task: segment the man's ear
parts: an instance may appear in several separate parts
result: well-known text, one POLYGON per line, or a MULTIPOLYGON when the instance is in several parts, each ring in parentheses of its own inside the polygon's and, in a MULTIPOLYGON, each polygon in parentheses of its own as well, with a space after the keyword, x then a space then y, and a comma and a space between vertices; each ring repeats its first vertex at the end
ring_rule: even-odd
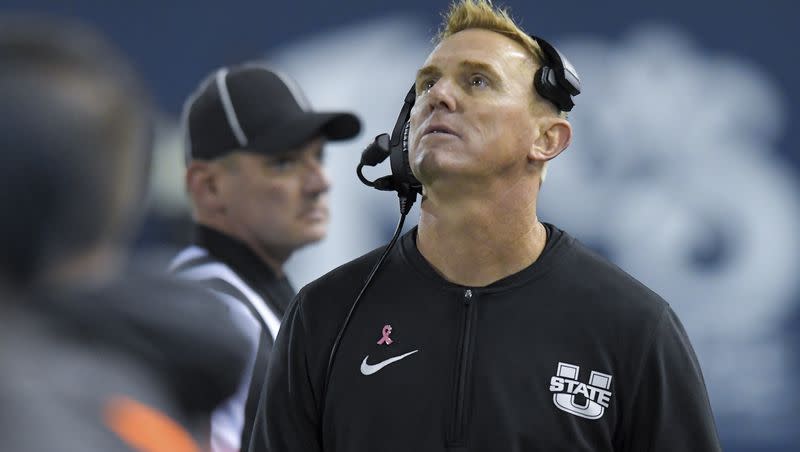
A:
POLYGON ((196 208, 200 211, 209 212, 218 212, 224 209, 224 204, 220 187, 222 172, 221 165, 214 162, 198 161, 191 161, 187 168, 185 180, 186 188, 188 194, 196 208))
POLYGON ((554 158, 569 146, 572 138, 572 129, 570 123, 565 119, 557 117, 544 117, 539 119, 538 126, 540 131, 539 135, 534 142, 529 153, 529 160, 545 162, 554 158))

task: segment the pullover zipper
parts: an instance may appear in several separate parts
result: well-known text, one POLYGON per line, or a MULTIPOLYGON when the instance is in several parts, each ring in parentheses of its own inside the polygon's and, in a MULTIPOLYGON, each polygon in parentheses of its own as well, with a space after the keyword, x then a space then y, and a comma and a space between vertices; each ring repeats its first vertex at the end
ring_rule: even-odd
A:
POLYGON ((466 289, 463 294, 462 301, 465 309, 461 353, 459 359, 459 368, 455 404, 455 413, 452 443, 462 445, 466 443, 466 406, 467 382, 469 375, 469 367, 473 338, 472 338, 474 302, 474 295, 472 289, 466 289))

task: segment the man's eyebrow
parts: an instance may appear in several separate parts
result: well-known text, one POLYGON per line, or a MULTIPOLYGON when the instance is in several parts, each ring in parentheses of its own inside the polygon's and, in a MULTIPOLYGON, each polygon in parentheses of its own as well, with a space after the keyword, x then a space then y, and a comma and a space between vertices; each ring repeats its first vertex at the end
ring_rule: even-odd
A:
POLYGON ((431 76, 436 76, 441 75, 441 71, 437 67, 433 66, 426 66, 417 71, 416 80, 419 80, 431 76))
POLYGON ((502 79, 499 73, 493 66, 483 62, 470 60, 465 60, 458 64, 463 69, 472 71, 481 72, 494 79, 498 81, 502 79))

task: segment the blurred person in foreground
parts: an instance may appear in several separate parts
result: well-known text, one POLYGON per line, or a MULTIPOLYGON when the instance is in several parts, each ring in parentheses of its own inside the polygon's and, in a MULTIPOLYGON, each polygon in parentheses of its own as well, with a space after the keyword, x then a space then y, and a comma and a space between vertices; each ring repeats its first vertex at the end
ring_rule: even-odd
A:
POLYGON ((126 60, 90 29, 68 20, 29 16, 0 16, 0 150, 0 204, 6 210, 0 218, 0 416, 0 441, 4 451, 160 451, 185 452, 205 450, 211 410, 234 391, 246 361, 246 340, 224 320, 224 305, 204 292, 160 277, 135 274, 125 269, 127 245, 141 214, 150 156, 152 127, 148 96, 126 60))
POLYGON ((237 392, 214 413, 212 423, 212 448, 217 452, 247 450, 272 346, 285 310, 296 293, 284 273, 284 264, 297 249, 325 238, 329 220, 327 194, 331 185, 322 164, 326 140, 342 140, 354 137, 360 130, 360 121, 350 113, 314 112, 296 82, 253 61, 237 66, 220 68, 207 77, 185 103, 183 118, 187 167, 185 179, 196 225, 193 244, 178 254, 171 265, 172 272, 184 278, 196 281, 217 295, 227 304, 231 316, 250 339, 254 351, 237 392))
POLYGON ((506 13, 484 0, 462 0, 450 7, 435 47, 416 76, 416 98, 410 117, 409 166, 424 188, 418 227, 402 236, 373 280, 344 334, 327 380, 326 373, 333 342, 368 273, 383 249, 376 250, 335 270, 302 289, 289 309, 274 349, 266 386, 266 435, 269 452, 304 451, 674 451, 720 451, 720 447, 700 368, 685 332, 670 306, 653 292, 555 226, 540 221, 535 210, 547 163, 570 145, 572 130, 562 106, 533 87, 536 72, 549 58, 536 40, 520 29, 506 13))

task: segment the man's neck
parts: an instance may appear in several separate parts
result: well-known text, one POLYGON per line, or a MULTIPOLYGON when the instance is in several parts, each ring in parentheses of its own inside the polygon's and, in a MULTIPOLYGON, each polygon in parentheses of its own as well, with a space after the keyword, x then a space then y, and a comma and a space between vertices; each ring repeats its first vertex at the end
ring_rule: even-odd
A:
POLYGON ((284 265, 292 254, 292 250, 272 250, 269 252, 259 243, 243 239, 234 229, 227 226, 224 222, 214 221, 204 218, 196 218, 195 221, 203 226, 217 231, 242 243, 263 263, 272 270, 276 277, 280 278, 284 277, 284 265))
POLYGON ((417 247, 426 260, 448 281, 465 286, 483 287, 522 270, 538 259, 546 244, 546 230, 536 217, 536 190, 529 192, 520 191, 518 197, 512 190, 500 197, 489 194, 486 198, 452 199, 443 200, 428 195, 422 205, 418 229, 417 247))
POLYGON ((285 257, 276 257, 268 253, 261 248, 252 244, 247 244, 248 246, 259 258, 263 262, 271 269, 278 278, 283 278, 284 276, 283 266, 290 256, 288 253, 285 257))

